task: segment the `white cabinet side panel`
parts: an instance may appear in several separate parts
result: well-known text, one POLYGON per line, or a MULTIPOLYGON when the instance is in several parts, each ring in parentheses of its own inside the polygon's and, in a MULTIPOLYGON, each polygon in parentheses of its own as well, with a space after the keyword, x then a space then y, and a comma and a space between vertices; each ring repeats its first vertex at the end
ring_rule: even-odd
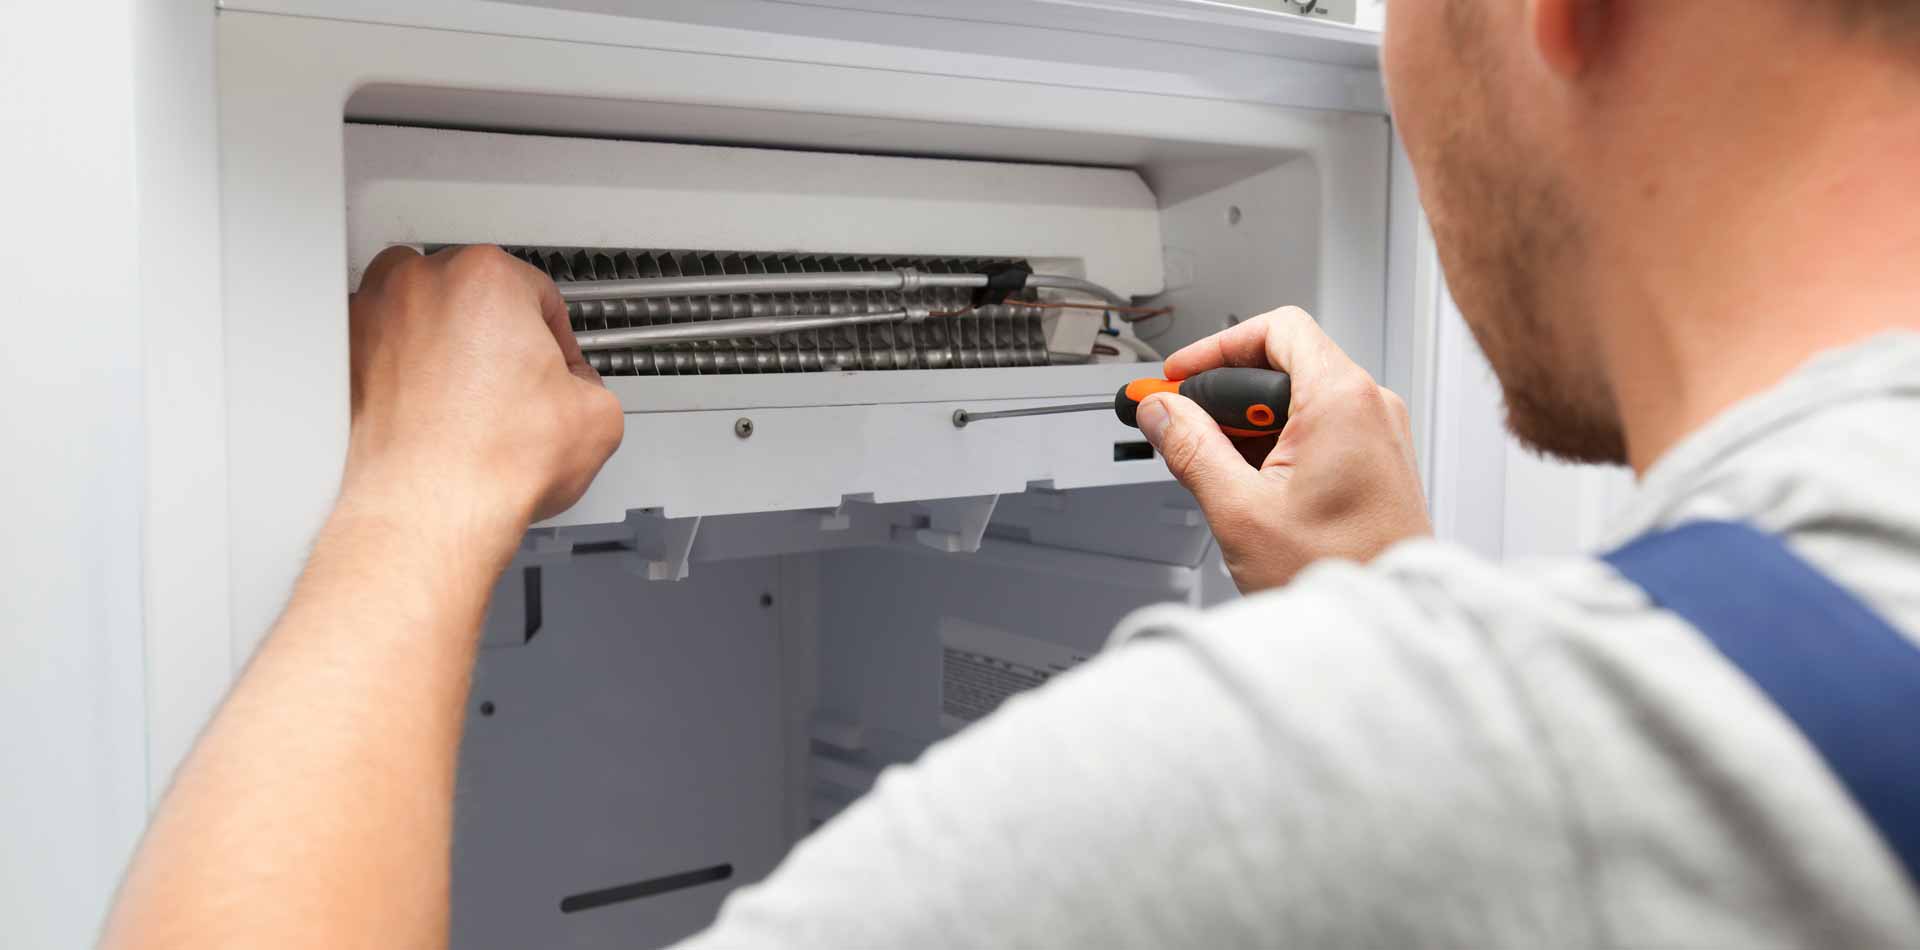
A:
POLYGON ((139 5, 142 80, 137 86, 140 181, 140 288, 145 367, 147 494, 143 562, 145 576, 150 798, 155 804, 226 689, 230 670, 225 394, 221 305, 218 152, 213 9, 199 0, 170 0, 139 5))
POLYGON ((11 5, 0 36, 0 121, 7 143, 0 151, 0 278, 6 289, 7 338, 0 373, 0 495, 10 502, 0 556, 0 844, 0 943, 25 949, 92 946, 115 885, 145 820, 146 796, 140 565, 144 485, 136 119, 135 4, 118 3, 11 5))

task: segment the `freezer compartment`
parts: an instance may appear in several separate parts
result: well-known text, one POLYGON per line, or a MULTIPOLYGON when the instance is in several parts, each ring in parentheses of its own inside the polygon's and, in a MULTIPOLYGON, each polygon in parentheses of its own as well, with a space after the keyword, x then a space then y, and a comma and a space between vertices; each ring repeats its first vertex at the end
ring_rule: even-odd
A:
MULTIPOLYGON (((226 466, 231 628, 208 633, 242 658, 277 610, 336 489, 350 426, 346 290, 382 244, 492 242, 526 247, 1028 261, 1036 270, 1091 279, 1148 305, 1174 303, 1177 318, 1134 327, 1134 337, 1161 352, 1281 302, 1306 303, 1359 362, 1387 378, 1390 140, 1368 44, 1353 45, 1309 21, 1269 16, 1242 29, 1183 30, 1180 18, 1141 15, 1126 39, 1088 28, 1084 10, 1060 8, 1039 24, 1008 2, 992 24, 961 18, 921 36, 951 49, 760 30, 743 18, 726 27, 495 4, 357 10, 350 21, 324 3, 227 8, 219 19, 223 311, 219 333, 226 466), (1333 58, 1289 59, 1314 48, 1333 58)), ((633 526, 628 545, 696 542, 734 514, 805 513, 1154 481, 1167 477, 1130 429, 1097 417, 1007 420, 954 430, 952 411, 1103 399, 1151 364, 1050 365, 607 377, 628 412, 625 444, 583 502, 548 526, 633 526)), ((767 4, 844 29, 899 21, 896 15, 767 4)), ((912 534, 943 546, 975 523, 944 506, 912 534)))
POLYGON ((659 946, 706 925, 729 890, 762 879, 796 842, 866 792, 885 767, 906 762, 999 704, 1094 656, 1122 615, 1148 603, 1201 600, 1208 546, 1204 525, 1169 513, 1192 510, 1192 501, 1172 485, 1010 495, 980 529, 984 538, 976 553, 941 553, 911 538, 915 506, 866 506, 835 532, 787 513, 720 518, 688 546, 695 570, 681 583, 645 583, 652 556, 580 531, 565 549, 529 546, 504 579, 473 683, 456 801, 453 945, 468 948, 659 946))
MULTIPOLYGON (((954 414, 1107 400, 1130 379, 1157 374, 1160 355, 1280 303, 1318 303, 1327 223, 1323 166, 1301 151, 1200 150, 1128 167, 609 140, 346 123, 348 285, 384 246, 497 243, 556 279, 568 297, 571 324, 628 413, 626 441, 583 501, 547 526, 643 525, 769 511, 837 511, 854 504, 978 498, 1047 490, 1165 481, 1167 474, 1137 433, 1105 413, 1001 420, 958 429, 954 414), (1012 270, 1024 275, 994 291, 976 286, 1012 270)), ((1340 313, 1334 325, 1364 363, 1378 356, 1379 313, 1340 313)), ((970 531, 935 526, 920 536, 939 549, 971 550, 970 531)))

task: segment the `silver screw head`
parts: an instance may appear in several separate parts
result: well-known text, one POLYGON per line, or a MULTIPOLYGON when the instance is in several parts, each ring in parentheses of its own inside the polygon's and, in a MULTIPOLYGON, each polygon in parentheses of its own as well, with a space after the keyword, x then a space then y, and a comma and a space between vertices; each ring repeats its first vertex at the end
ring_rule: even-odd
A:
POLYGON ((751 437, 754 433, 754 422, 749 418, 743 417, 736 420, 733 427, 734 434, 741 439, 746 439, 751 437))

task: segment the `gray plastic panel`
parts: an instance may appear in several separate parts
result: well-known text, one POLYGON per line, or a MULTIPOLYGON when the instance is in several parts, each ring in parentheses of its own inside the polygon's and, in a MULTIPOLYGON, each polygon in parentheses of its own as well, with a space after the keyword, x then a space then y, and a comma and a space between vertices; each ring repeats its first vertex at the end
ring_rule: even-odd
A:
POLYGON ((761 600, 777 583, 775 559, 709 565, 686 583, 649 583, 630 575, 618 558, 580 557, 543 569, 543 630, 523 646, 484 650, 476 670, 456 798, 452 945, 467 950, 523 950, 530 947, 651 947, 691 934, 712 919, 727 889, 763 877, 786 850, 786 767, 776 610, 761 600), (563 897, 720 865, 732 864, 733 878, 569 914, 560 912, 563 897))

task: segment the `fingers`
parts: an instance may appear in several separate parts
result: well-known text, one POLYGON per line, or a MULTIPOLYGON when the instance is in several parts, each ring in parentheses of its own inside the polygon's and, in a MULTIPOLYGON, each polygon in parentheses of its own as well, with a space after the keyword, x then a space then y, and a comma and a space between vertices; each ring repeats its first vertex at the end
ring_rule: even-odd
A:
POLYGON ((1266 358, 1265 343, 1272 317, 1270 312, 1245 321, 1181 348, 1165 360, 1165 371, 1169 379, 1184 379, 1211 369, 1229 366, 1272 368, 1266 358))
POLYGON ((1204 371, 1225 366, 1274 368, 1291 375, 1296 402, 1350 374, 1366 375, 1319 326, 1307 312, 1297 307, 1284 307, 1259 316, 1190 345, 1171 355, 1164 364, 1168 379, 1184 379, 1204 371))
POLYGON ((566 304, 553 281, 533 267, 523 264, 526 274, 538 297, 543 318, 560 349, 569 371, 578 377, 596 384, 600 383, 600 376, 587 361, 572 330, 566 304))
POLYGON ((1218 509, 1236 504, 1249 479, 1257 476, 1239 448, 1221 431, 1217 422, 1195 403, 1183 396, 1168 394, 1151 396, 1140 406, 1137 415, 1142 431, 1159 452, 1174 477, 1195 496, 1210 516, 1218 509))

